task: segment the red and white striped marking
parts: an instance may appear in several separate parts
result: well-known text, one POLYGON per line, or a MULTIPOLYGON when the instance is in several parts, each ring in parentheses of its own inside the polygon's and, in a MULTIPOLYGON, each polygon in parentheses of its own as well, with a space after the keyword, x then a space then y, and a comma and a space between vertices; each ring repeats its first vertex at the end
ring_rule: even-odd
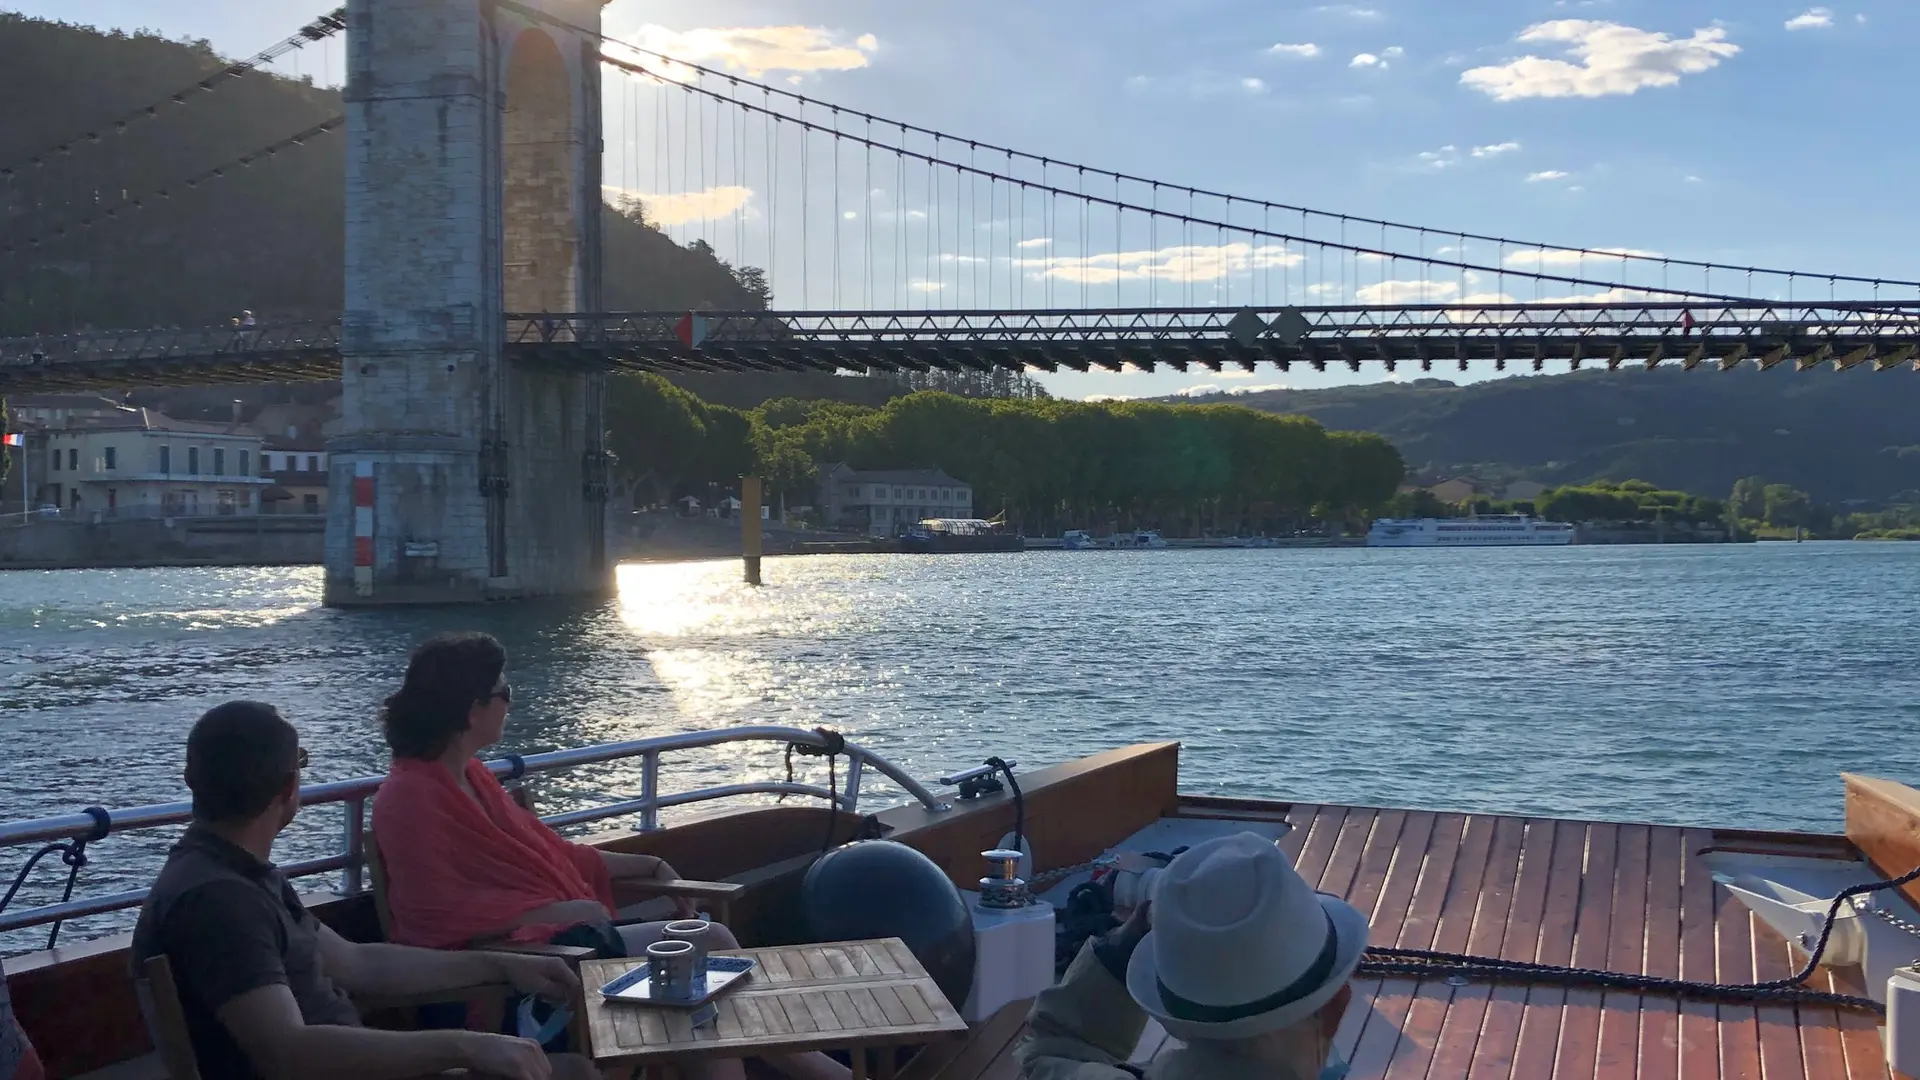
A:
POLYGON ((354 577, 356 592, 363 596, 372 595, 374 579, 374 490, 373 463, 369 461, 356 461, 353 485, 354 525, 354 577))

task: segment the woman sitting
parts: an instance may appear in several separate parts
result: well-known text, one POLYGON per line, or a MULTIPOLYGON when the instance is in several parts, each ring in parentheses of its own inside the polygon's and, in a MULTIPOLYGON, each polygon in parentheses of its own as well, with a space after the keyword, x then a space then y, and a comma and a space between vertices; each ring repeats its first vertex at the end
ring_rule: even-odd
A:
MULTIPOLYGON (((462 948, 489 942, 555 942, 596 946, 604 956, 637 956, 663 935, 664 921, 614 927, 614 883, 677 879, 677 871, 658 857, 610 852, 565 840, 513 800, 476 754, 501 740, 513 693, 504 679, 506 651, 491 635, 471 633, 437 635, 413 651, 402 688, 386 700, 381 720, 393 755, 392 769, 375 798, 371 819, 386 870, 386 889, 395 943, 434 948, 462 948)), ((781 1072, 808 1080, 851 1075, 825 1055, 811 1054, 771 1061, 781 1072)), ((737 948, 737 940, 717 922, 709 931, 712 949, 737 948)), ((742 1076, 739 1062, 719 1062, 704 1076, 742 1076)), ((693 915, 692 904, 683 898, 674 901, 680 917, 693 915)))

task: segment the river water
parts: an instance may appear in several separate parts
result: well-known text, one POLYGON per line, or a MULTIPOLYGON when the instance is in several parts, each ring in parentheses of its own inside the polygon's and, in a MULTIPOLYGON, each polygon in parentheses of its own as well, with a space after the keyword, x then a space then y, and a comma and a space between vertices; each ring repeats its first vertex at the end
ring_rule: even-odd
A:
MULTIPOLYGON (((1029 768, 1140 740, 1181 740, 1183 789, 1203 793, 1709 825, 1837 831, 1842 824, 1841 769, 1920 780, 1920 675, 1910 641, 1920 615, 1920 544, 1808 544, 1452 550, 1267 550, 1088 552, 939 557, 851 556, 768 559, 764 589, 746 589, 734 562, 623 566, 617 599, 601 604, 366 612, 321 609, 318 569, 187 569, 0 574, 0 816, 9 819, 180 799, 184 734, 200 711, 236 696, 274 701, 301 728, 315 782, 385 771, 375 708, 397 684, 409 644, 441 628, 484 628, 508 645, 515 696, 507 749, 524 752, 750 722, 835 727, 925 779, 996 753, 1029 768)), ((785 773, 777 747, 740 746, 668 757, 663 789, 785 773)), ((165 840, 127 837, 100 844, 84 879, 92 888, 141 884, 165 840)), ((619 765, 577 771, 540 787, 543 810, 571 806, 600 793, 637 794, 637 769, 619 765)), ((338 814, 314 812, 289 855, 337 843, 338 814)), ((24 899, 45 896, 46 867, 24 899)), ((873 777, 865 792, 898 798, 873 777)))

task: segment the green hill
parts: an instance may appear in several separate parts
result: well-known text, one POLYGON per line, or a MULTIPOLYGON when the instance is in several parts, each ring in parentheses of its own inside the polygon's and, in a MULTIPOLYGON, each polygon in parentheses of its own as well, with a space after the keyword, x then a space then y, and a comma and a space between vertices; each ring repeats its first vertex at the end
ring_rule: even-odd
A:
MULTIPOLYGON (((165 97, 227 66, 205 42, 172 41, 151 34, 108 32, 0 11, 0 164, 11 165, 85 132, 102 131, 99 139, 0 183, 0 235, 14 241, 39 237, 118 206, 119 218, 0 258, 0 336, 100 328, 214 325, 250 308, 263 320, 337 316, 343 297, 344 140, 329 134, 188 191, 179 182, 343 113, 338 91, 258 71, 230 80, 114 134, 112 120, 165 97), (168 200, 147 198, 172 187, 168 200)), ((757 272, 730 268, 705 247, 683 248, 631 213, 604 214, 605 302, 613 310, 765 307, 757 272)))
POLYGON ((1726 374, 1668 369, 1515 377, 1459 386, 1440 379, 1308 391, 1280 390, 1233 396, 1233 402, 1268 411, 1310 416, 1332 429, 1379 432, 1396 444, 1417 476, 1474 475, 1495 481, 1532 480, 1553 484, 1640 478, 1671 489, 1723 497, 1741 477, 1756 476, 1795 487, 1829 503, 1911 501, 1920 482, 1920 375, 1905 367, 1884 373, 1745 369, 1726 374))

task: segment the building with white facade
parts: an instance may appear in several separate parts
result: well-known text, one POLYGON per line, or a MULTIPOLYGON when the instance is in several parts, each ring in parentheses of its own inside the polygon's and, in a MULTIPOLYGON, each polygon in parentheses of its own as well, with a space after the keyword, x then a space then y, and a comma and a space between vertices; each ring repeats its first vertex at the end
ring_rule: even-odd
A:
POLYGON ((819 483, 828 526, 878 536, 893 536, 919 521, 936 518, 974 518, 971 486, 938 470, 898 470, 858 471, 841 462, 824 469, 819 483))
POLYGON ((146 409, 133 409, 116 416, 69 418, 64 426, 42 431, 27 456, 39 502, 80 517, 187 516, 233 516, 258 514, 261 492, 273 483, 260 475, 262 437, 236 425, 177 421, 146 409))
POLYGON ((260 453, 260 476, 271 483, 262 494, 263 504, 261 512, 272 514, 318 514, 326 512, 328 486, 328 457, 321 439, 267 438, 260 453))

